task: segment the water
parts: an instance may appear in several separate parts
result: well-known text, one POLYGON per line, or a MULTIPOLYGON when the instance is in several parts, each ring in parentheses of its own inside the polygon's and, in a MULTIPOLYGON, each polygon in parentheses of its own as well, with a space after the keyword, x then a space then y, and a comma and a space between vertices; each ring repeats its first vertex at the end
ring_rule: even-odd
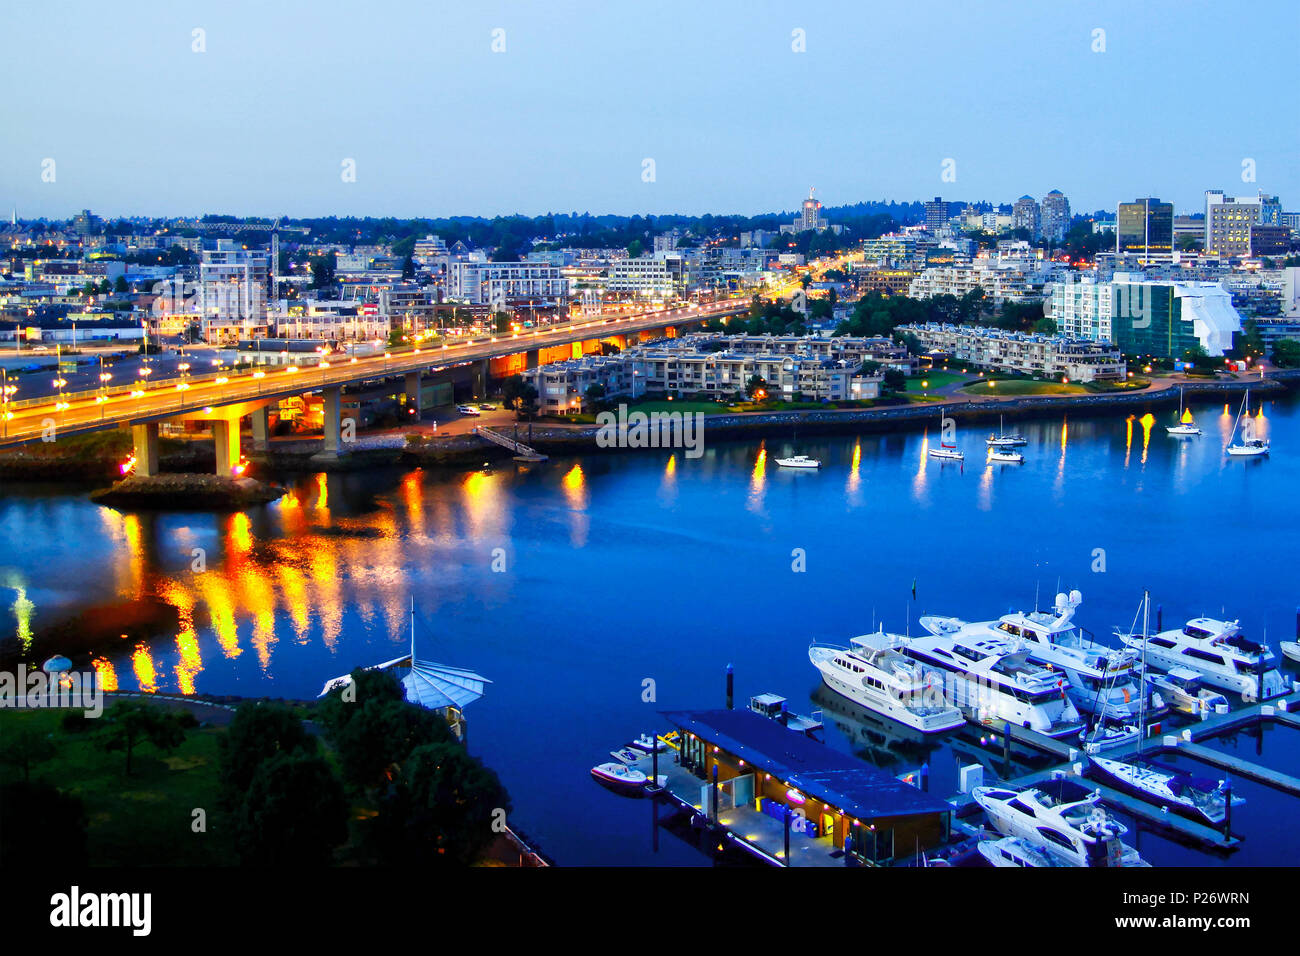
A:
MULTIPOLYGON (((407 608, 413 594, 422 619, 420 656, 477 670, 494 681, 470 711, 470 746, 497 769, 514 797, 514 821, 562 863, 704 863, 703 857, 665 833, 651 854, 648 802, 619 799, 592 784, 587 771, 613 748, 660 724, 657 710, 722 706, 725 665, 735 664, 738 703, 765 690, 781 693, 806 712, 820 686, 805 654, 809 641, 844 642, 883 621, 888 630, 913 630, 923 612, 987 619, 1014 607, 1048 606, 1057 590, 1082 589, 1079 622, 1099 636, 1132 624, 1146 586, 1170 627, 1198 614, 1240 618, 1248 636, 1290 637, 1299 596, 1294 574, 1300 518, 1292 503, 1300 472, 1300 408, 1290 401, 1266 404, 1260 428, 1277 449, 1270 460, 1225 460, 1221 452, 1237 406, 1194 406, 1203 439, 1170 440, 1160 422, 1077 416, 1017 424, 1030 440, 1024 466, 984 466, 982 429, 958 435, 969 459, 964 468, 926 460, 935 429, 894 434, 710 444, 697 461, 659 451, 555 459, 522 472, 503 467, 493 475, 394 470, 293 479, 291 497, 247 515, 172 514, 126 517, 72 492, 0 485, 0 593, 4 635, 36 633, 84 608, 153 597, 179 610, 180 627, 132 626, 126 639, 108 634, 100 665, 121 688, 312 699, 328 677, 403 654, 409 643, 407 608), (772 459, 796 452, 821 457, 820 473, 778 470, 772 459)), ((1239 821, 1256 863, 1291 862, 1247 806, 1239 821)), ((930 755, 933 792, 951 792, 958 758, 946 742, 930 755)), ((829 745, 865 752, 882 744, 830 726, 829 745)), ((895 772, 918 767, 917 753, 904 747, 895 772)), ((1298 763, 1294 742, 1274 758, 1298 763)))

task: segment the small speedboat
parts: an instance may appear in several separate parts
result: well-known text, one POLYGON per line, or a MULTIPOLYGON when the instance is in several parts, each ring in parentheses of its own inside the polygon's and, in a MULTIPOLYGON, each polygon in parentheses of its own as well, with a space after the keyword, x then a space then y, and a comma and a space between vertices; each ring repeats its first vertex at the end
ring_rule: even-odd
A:
MULTIPOLYGON (((1225 781, 1215 782, 1172 771, 1165 772, 1152 766, 1140 765, 1094 756, 1089 759, 1093 775, 1145 800, 1175 813, 1215 825, 1225 822, 1227 810, 1227 795, 1225 781)), ((1234 796, 1232 800, 1234 806, 1246 802, 1242 798, 1234 796)))
POLYGON ((615 791, 628 794, 639 794, 648 782, 647 775, 620 762, 609 762, 593 767, 590 772, 593 778, 599 783, 615 791))
POLYGON ((979 843, 977 849, 980 855, 990 864, 995 867, 1065 867, 1069 865, 1053 855, 1046 846, 1037 846, 1017 837, 1005 837, 997 840, 985 840, 979 843))
POLYGON ((1081 732, 1080 737, 1084 741, 1086 753, 1092 754, 1136 741, 1140 739, 1140 732, 1137 725, 1106 722, 1094 727, 1091 731, 1081 732))
POLYGON ((1279 642, 1279 647, 1284 656, 1296 662, 1300 662, 1300 642, 1284 642, 1279 642))
POLYGON ((663 741, 656 738, 650 734, 643 734, 629 743, 628 747, 641 751, 647 754, 657 751, 661 753, 668 749, 668 745, 663 741))
POLYGON ((987 458, 991 462, 1022 464, 1025 460, 1023 455, 1017 452, 1008 450, 998 447, 991 447, 987 458))
POLYGON ((644 758, 645 752, 629 747, 625 747, 610 752, 610 755, 620 762, 626 765, 631 765, 644 758))
POLYGON ((788 458, 775 459, 777 466, 793 468, 816 469, 820 467, 820 461, 805 455, 799 455, 788 458))

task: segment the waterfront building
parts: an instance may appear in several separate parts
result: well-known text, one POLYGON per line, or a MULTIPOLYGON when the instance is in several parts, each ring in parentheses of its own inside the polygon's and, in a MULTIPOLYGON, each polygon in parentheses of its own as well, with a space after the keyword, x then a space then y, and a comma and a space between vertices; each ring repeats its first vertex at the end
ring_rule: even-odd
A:
POLYGON ((1058 190, 1053 190, 1044 197, 1041 206, 1041 230, 1042 238, 1050 242, 1063 242, 1071 220, 1070 206, 1067 198, 1058 190))
POLYGON ((1251 256, 1251 228, 1260 222, 1261 203, 1253 200, 1240 200, 1227 196, 1220 190, 1207 190, 1205 194, 1206 200, 1204 250, 1221 258, 1246 257, 1251 256))
POLYGON ((1014 332, 980 326, 926 323, 899 327, 897 331, 912 334, 928 350, 945 354, 958 361, 998 371, 1019 373, 1050 379, 1066 378, 1075 382, 1116 381, 1126 378, 1126 366, 1119 349, 1106 342, 1059 334, 1038 334, 1014 332))
POLYGON ((1174 251, 1174 220, 1172 203, 1163 203, 1157 198, 1151 197, 1117 205, 1116 252, 1122 254, 1136 254, 1142 262, 1158 259, 1171 259, 1174 251))
POLYGON ((828 861, 830 852, 840 850, 867 864, 883 865, 933 849, 948 841, 953 807, 913 785, 782 725, 777 721, 743 709, 666 711, 663 715, 677 731, 681 742, 680 764, 673 766, 669 784, 672 794, 712 818, 734 810, 739 818, 731 827, 775 862, 782 854, 786 819, 795 821, 790 841, 812 841, 828 861))
POLYGON ((1008 301, 1018 303, 1031 302, 1041 298, 1044 286, 1052 273, 1040 267, 1037 260, 1014 256, 995 259, 981 258, 972 263, 926 268, 909 285, 908 295, 913 298, 923 299, 946 294, 960 297, 978 289, 983 291, 986 301, 996 306, 1008 301))

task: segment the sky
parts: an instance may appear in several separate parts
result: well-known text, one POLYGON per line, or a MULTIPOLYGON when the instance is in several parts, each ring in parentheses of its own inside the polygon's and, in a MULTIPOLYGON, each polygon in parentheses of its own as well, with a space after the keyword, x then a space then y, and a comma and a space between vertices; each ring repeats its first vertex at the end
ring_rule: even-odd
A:
POLYGON ((101 215, 484 216, 579 211, 625 214, 754 214, 795 208, 811 186, 828 206, 883 199, 1008 202, 1060 188, 1080 212, 1152 195, 1174 203, 1178 213, 1201 211, 1207 187, 1253 197, 1261 189, 1280 196, 1287 211, 1300 208, 1300 127, 1294 95, 1294 62, 1300 43, 1300 2, 938 2, 708 0, 589 3, 531 0, 512 2, 156 2, 105 3, 8 0, 0 14, 6 44, 0 63, 0 213, 65 218, 86 207, 101 215))

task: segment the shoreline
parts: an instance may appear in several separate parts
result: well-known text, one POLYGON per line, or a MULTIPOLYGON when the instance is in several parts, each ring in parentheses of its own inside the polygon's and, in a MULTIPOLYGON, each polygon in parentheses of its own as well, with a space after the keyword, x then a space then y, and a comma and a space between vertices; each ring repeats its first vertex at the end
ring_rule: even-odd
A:
MULTIPOLYGON (((1008 397, 976 397, 960 394, 944 396, 933 402, 848 409, 810 409, 706 415, 703 430, 714 440, 744 440, 778 435, 795 425, 815 435, 903 431, 940 413, 962 422, 1041 419, 1075 411, 1145 411, 1178 404, 1180 391, 1188 397, 1235 396, 1248 390, 1278 398, 1300 388, 1300 368, 1272 372, 1264 379, 1249 381, 1192 381, 1129 393, 1008 397)), ((323 461, 315 457, 323 440, 310 438, 285 443, 287 447, 248 455, 266 486, 278 473, 355 472, 394 467, 435 467, 469 471, 486 462, 510 461, 510 451, 469 434, 424 437, 416 444, 406 443, 404 431, 365 435, 358 448, 340 459, 323 461)), ((43 481, 71 484, 104 481, 116 470, 113 462, 98 458, 28 456, 18 452, 0 456, 0 481, 43 481)), ((528 438, 528 423, 520 422, 519 438, 546 454, 625 453, 651 449, 598 446, 599 425, 532 422, 528 438)), ((212 494, 215 476, 168 470, 158 477, 170 480, 170 507, 238 508, 274 500, 278 495, 212 494), (194 474, 193 493, 177 478, 194 474)), ((163 497, 151 489, 135 489, 120 481, 91 491, 91 498, 103 503, 158 507, 163 497)), ((165 456, 164 468, 207 465, 202 453, 197 449, 165 456)))

